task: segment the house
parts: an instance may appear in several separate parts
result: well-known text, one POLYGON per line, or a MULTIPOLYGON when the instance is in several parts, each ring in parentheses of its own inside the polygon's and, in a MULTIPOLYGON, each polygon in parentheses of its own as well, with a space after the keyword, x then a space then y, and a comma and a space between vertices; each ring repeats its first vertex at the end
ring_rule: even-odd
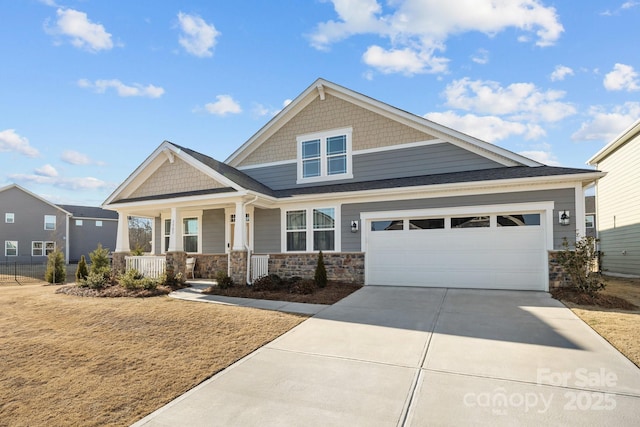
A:
POLYGON ((128 250, 126 218, 131 215, 153 218, 154 228, 153 252, 183 272, 187 255, 197 258, 196 275, 211 277, 216 270, 227 270, 236 282, 250 282, 255 265, 266 263, 269 272, 284 276, 312 276, 318 251, 322 249, 329 279, 358 282, 368 285, 433 286, 535 290, 546 290, 557 281, 554 250, 560 249, 564 238, 575 241, 576 233, 585 234, 584 188, 603 175, 595 170, 545 166, 533 160, 427 120, 328 81, 319 78, 223 162, 165 140, 106 200, 102 207, 119 212, 119 222, 114 267, 123 270, 128 250))
POLYGON ((117 216, 111 211, 107 211, 100 208, 54 204, 15 184, 0 188, 0 237, 3 247, 1 260, 23 263, 30 262, 45 262, 47 255, 57 249, 63 252, 66 263, 77 261, 83 253, 88 258, 88 253, 96 248, 97 244, 101 243, 106 247, 115 248, 115 239, 117 227, 117 216))
POLYGON ((587 162, 607 174, 596 183, 596 199, 597 225, 601 251, 603 252, 602 267, 607 274, 616 274, 640 276, 640 120, 638 120, 589 159, 587 162))

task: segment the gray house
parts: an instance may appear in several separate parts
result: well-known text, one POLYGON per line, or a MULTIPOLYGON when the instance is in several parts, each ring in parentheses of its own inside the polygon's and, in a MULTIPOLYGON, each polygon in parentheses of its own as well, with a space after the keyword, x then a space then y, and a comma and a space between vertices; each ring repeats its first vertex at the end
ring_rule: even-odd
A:
POLYGON ((602 171, 606 172, 606 176, 600 179, 596 186, 596 204, 598 231, 601 249, 604 253, 602 268, 609 274, 616 274, 640 276, 640 119, 604 147, 587 162, 602 171))
POLYGON ((96 248, 97 244, 101 243, 106 247, 114 249, 117 226, 117 216, 112 212, 97 208, 54 204, 15 184, 0 188, 0 241, 2 245, 0 260, 20 262, 45 262, 48 254, 57 249, 61 250, 67 262, 76 262, 82 254, 88 257, 88 253, 96 248))
POLYGON ((323 250, 329 278, 373 285, 422 286, 532 290, 547 290, 554 285, 554 250, 561 248, 563 238, 575 241, 576 234, 585 235, 584 189, 603 175, 595 170, 545 166, 530 159, 391 106, 320 78, 302 93, 223 162, 165 140, 107 199, 102 207, 118 211, 119 221, 114 266, 123 270, 128 250, 127 216, 151 217, 154 225, 153 255, 184 269, 186 257, 196 257, 196 274, 206 278, 218 270, 227 270, 236 282, 245 282, 266 271, 284 276, 312 276, 318 251, 323 250))

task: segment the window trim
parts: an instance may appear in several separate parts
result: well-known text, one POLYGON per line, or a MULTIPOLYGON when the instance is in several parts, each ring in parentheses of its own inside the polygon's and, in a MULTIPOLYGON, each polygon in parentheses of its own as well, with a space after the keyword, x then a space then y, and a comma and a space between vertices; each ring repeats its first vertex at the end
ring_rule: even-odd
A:
MULTIPOLYGON (((175 225, 180 227, 179 232, 180 236, 179 238, 182 243, 182 251, 186 252, 184 249, 183 221, 185 219, 192 218, 196 218, 198 222, 198 232, 197 236, 198 240, 198 252, 187 252, 189 254, 202 254, 203 240, 202 236, 203 230, 203 212, 200 210, 193 210, 189 211, 178 212, 177 224, 175 225)), ((165 221, 171 220, 170 212, 164 212, 160 214, 161 224, 161 239, 160 253, 166 255, 167 251, 165 248, 165 238, 170 238, 170 230, 166 230, 165 221)))
POLYGON ((56 215, 44 215, 44 230, 49 231, 55 231, 57 226, 57 219, 56 215), (52 223, 53 224, 53 228, 47 228, 47 224, 51 224, 52 223), (51 222, 46 220, 49 219, 50 219, 53 218, 53 221, 51 222))
POLYGON ((13 257, 13 256, 17 257, 19 253, 19 241, 5 240, 5 257, 13 257), (15 245, 15 254, 13 255, 9 255, 8 252, 8 243, 14 243, 15 245))
POLYGON ((15 222, 15 213, 10 212, 6 212, 8 213, 5 213, 5 223, 10 224, 16 223, 15 222))
POLYGON ((341 252, 341 229, 342 225, 341 214, 341 205, 332 205, 316 204, 310 205, 290 205, 281 207, 281 253, 316 253, 319 251, 314 249, 314 231, 330 231, 330 229, 314 229, 313 214, 314 210, 325 209, 333 209, 334 217, 334 225, 333 229, 334 235, 334 250, 323 250, 323 252, 341 252), (306 229, 294 231, 306 231, 306 249, 303 251, 287 251, 287 234, 292 231, 287 230, 287 211, 305 211, 306 219, 306 229))
POLYGON ((103 221, 101 220, 96 220, 95 222, 95 226, 98 227, 103 227, 103 221))
POLYGON ((352 159, 352 127, 342 128, 296 136, 297 154, 297 184, 309 183, 349 179, 353 178, 352 159), (329 174, 328 168, 327 139, 331 137, 343 136, 346 138, 346 149, 345 153, 346 159, 346 172, 339 174, 329 174), (320 176, 306 177, 303 176, 303 168, 302 147, 303 143, 312 140, 320 140, 320 176))
POLYGON ((81 219, 76 219, 75 222, 75 226, 82 227, 83 225, 83 220, 81 219))
POLYGON ((31 248, 31 256, 34 257, 38 257, 40 256, 45 257, 49 255, 49 253, 54 252, 56 249, 56 243, 53 241, 32 241, 31 248), (41 244, 41 248, 39 249, 43 252, 39 255, 34 254, 34 246, 37 242, 41 244), (50 244, 54 245, 52 249, 49 249, 46 247, 50 244))

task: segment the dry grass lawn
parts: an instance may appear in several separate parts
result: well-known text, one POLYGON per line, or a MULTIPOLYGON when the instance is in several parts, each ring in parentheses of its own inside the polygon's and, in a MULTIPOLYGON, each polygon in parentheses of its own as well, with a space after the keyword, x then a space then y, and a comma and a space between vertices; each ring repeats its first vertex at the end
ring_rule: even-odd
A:
POLYGON ((303 316, 254 309, 181 301, 166 297, 156 297, 144 299, 124 298, 86 298, 57 294, 54 286, 27 285, 0 287, 0 425, 22 426, 49 425, 129 425, 303 321, 303 316))
MULTIPOLYGON (((577 305, 569 302, 564 302, 575 313, 635 364, 640 367, 640 309, 626 310, 577 305)), ((640 307, 640 279, 632 279, 607 277, 607 287, 603 290, 603 294, 620 297, 635 305, 640 307)))

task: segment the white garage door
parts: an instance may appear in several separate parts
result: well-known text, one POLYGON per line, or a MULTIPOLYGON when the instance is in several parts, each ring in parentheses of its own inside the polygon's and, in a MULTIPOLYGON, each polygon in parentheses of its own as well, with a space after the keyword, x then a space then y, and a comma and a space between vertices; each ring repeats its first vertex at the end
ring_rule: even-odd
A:
POLYGON ((518 212, 394 217, 366 220, 366 282, 373 285, 422 286, 468 288, 534 290, 546 290, 547 262, 545 220, 544 212, 519 211, 518 212))

